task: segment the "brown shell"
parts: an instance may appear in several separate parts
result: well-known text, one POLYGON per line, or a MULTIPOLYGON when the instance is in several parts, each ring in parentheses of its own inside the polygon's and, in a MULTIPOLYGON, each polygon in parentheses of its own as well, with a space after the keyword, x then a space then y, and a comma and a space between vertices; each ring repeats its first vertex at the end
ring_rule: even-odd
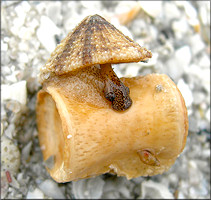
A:
POLYGON ((75 28, 73 32, 69 33, 66 38, 62 40, 51 55, 45 66, 41 70, 41 76, 45 75, 44 79, 48 78, 48 74, 62 75, 74 70, 82 67, 91 66, 96 64, 115 63, 119 63, 136 62, 143 61, 147 59, 152 57, 151 52, 136 43, 117 29, 111 24, 99 15, 94 15, 92 16, 88 16, 75 28))

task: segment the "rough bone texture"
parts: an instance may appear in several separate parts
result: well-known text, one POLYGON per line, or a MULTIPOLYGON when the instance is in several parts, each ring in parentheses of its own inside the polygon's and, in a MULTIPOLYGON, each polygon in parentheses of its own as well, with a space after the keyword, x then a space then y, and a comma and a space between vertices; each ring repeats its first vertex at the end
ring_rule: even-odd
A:
MULTIPOLYGON (((71 85, 75 85, 74 81, 62 81, 63 77, 57 77, 60 81, 56 81, 46 85, 38 94, 37 107, 37 118, 39 134, 39 139, 44 159, 45 160, 52 156, 55 158, 54 168, 48 170, 51 176, 58 182, 66 182, 86 178, 108 172, 116 173, 121 176, 126 176, 128 179, 140 176, 150 176, 162 173, 170 168, 184 148, 188 131, 188 123, 187 110, 182 96, 174 83, 168 76, 164 75, 151 74, 143 77, 129 78, 122 78, 123 83, 130 88, 133 103, 130 109, 123 113, 116 112, 108 106, 99 106, 99 101, 106 101, 100 95, 96 96, 92 96, 91 89, 88 82, 81 86, 86 88, 89 101, 75 101, 76 91, 71 92, 71 85), (147 152, 151 152, 150 156, 155 156, 155 159, 151 158, 147 162, 143 162, 146 158, 140 159, 140 151, 147 152), (152 164, 152 160, 156 160, 160 165, 152 164), (90 102, 95 102, 96 99, 98 103, 96 105, 90 102)), ((78 90, 79 95, 82 91, 78 90)))
POLYGON ((41 81, 45 80, 51 75, 61 75, 82 67, 91 66, 96 64, 115 63, 119 63, 136 62, 143 61, 147 59, 152 57, 151 52, 141 46, 130 39, 99 15, 87 16, 78 26, 77 26, 73 32, 69 33, 65 39, 64 38, 51 55, 45 66, 41 70, 41 81))

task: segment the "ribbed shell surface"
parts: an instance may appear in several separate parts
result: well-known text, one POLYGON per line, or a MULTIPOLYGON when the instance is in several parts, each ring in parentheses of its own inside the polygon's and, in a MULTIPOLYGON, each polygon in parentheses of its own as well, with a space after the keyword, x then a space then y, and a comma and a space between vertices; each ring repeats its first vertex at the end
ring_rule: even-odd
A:
POLYGON ((58 45, 45 65, 41 70, 41 76, 47 76, 51 74, 57 75, 61 75, 77 69, 82 67, 91 66, 97 64, 114 63, 118 63, 137 62, 145 60, 152 57, 151 52, 146 49, 142 47, 126 36, 103 18, 98 15, 93 15, 85 18, 72 32, 68 34, 66 38, 62 40, 60 44, 58 45))

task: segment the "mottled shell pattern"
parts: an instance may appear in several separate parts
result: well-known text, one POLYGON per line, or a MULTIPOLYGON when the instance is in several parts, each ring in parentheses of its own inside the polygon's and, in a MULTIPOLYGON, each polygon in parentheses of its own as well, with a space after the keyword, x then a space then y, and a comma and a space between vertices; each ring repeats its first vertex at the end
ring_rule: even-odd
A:
POLYGON ((91 66, 96 64, 137 62, 145 60, 152 57, 151 52, 136 43, 117 29, 111 24, 99 15, 95 15, 91 16, 87 16, 74 30, 75 31, 69 33, 66 38, 62 40, 60 44, 55 49, 50 58, 40 72, 41 82, 47 79, 53 75, 61 75, 83 67, 91 66))

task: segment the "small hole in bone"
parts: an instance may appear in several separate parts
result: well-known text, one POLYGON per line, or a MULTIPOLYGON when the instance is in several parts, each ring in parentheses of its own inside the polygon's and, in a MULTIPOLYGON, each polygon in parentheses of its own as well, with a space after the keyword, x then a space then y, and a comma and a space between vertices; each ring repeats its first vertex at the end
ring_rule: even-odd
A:
POLYGON ((139 157, 141 161, 145 164, 153 166, 160 166, 160 165, 159 161, 156 157, 151 151, 147 150, 141 150, 137 151, 139 157))

